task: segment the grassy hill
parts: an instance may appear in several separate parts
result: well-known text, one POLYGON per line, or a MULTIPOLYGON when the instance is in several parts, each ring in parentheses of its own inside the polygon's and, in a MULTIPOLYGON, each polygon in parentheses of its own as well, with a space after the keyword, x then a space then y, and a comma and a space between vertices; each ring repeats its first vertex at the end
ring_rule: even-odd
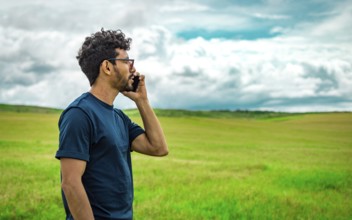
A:
MULTIPOLYGON (((299 219, 352 219, 352 113, 286 114, 261 120, 248 120, 248 118, 258 118, 254 112, 235 112, 200 112, 169 110, 157 110, 166 136, 170 151, 168 157, 158 158, 150 157, 132 152, 135 193, 134 207, 135 219, 171 220, 186 219, 299 219)), ((54 158, 58 143, 58 132, 57 121, 61 111, 34 107, 7 106, 1 105, 0 116, 0 219, 44 219, 49 220, 64 219, 64 212, 61 198, 59 161, 54 158)), ((129 110, 132 120, 140 124, 141 120, 136 110, 129 110)), ((271 113, 265 112, 262 116, 267 117, 271 113)))

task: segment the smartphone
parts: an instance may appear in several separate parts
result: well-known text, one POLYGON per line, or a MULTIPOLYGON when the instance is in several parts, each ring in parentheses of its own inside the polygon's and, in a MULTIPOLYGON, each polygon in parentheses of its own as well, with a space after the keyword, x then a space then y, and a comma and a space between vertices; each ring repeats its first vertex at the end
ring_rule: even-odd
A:
POLYGON ((134 76, 133 81, 134 81, 132 85, 133 87, 132 91, 135 92, 136 92, 136 91, 138 87, 139 82, 140 80, 139 81, 139 76, 134 76))

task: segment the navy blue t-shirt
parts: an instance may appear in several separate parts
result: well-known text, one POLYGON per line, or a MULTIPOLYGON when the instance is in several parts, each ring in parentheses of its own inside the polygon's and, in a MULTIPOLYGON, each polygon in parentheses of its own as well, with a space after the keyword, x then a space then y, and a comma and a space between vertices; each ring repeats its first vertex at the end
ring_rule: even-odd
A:
MULTIPOLYGON (((84 93, 66 108, 60 117, 59 124, 60 135, 59 136, 59 148, 56 154, 56 158, 72 158, 87 161, 86 169, 82 177, 82 181, 89 199, 96 220, 97 219, 132 219, 133 183, 131 161, 131 144, 134 139, 145 131, 142 128, 130 120, 121 110, 115 109, 111 106, 101 101, 89 93, 84 93)), ((67 219, 73 219, 69 210, 66 199, 63 193, 62 193, 67 219)))

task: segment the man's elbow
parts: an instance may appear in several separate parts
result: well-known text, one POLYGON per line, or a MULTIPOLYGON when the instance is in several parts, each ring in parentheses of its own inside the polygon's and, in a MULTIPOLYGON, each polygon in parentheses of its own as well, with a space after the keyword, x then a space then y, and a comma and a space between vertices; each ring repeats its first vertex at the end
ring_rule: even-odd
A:
POLYGON ((160 148, 159 149, 156 156, 160 156, 161 157, 166 156, 170 153, 169 152, 167 145, 165 145, 160 148))
POLYGON ((169 151, 167 150, 165 150, 163 151, 158 155, 162 157, 164 156, 167 156, 169 153, 169 151))
POLYGON ((65 195, 67 194, 71 194, 78 189, 77 188, 77 187, 79 183, 77 182, 79 181, 75 181, 71 179, 67 180, 63 179, 61 185, 61 187, 65 195))
POLYGON ((73 191, 73 187, 74 188, 72 183, 68 181, 62 181, 61 186, 61 187, 65 194, 70 192, 73 191))

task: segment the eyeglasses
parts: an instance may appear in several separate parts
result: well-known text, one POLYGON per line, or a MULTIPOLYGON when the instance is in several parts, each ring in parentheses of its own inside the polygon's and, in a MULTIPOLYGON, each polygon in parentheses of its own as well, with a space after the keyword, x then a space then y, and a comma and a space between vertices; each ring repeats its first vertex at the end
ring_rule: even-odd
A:
POLYGON ((124 58, 108 58, 110 59, 106 59, 110 61, 118 60, 123 61, 125 63, 130 65, 130 69, 132 69, 134 64, 134 59, 124 58))

